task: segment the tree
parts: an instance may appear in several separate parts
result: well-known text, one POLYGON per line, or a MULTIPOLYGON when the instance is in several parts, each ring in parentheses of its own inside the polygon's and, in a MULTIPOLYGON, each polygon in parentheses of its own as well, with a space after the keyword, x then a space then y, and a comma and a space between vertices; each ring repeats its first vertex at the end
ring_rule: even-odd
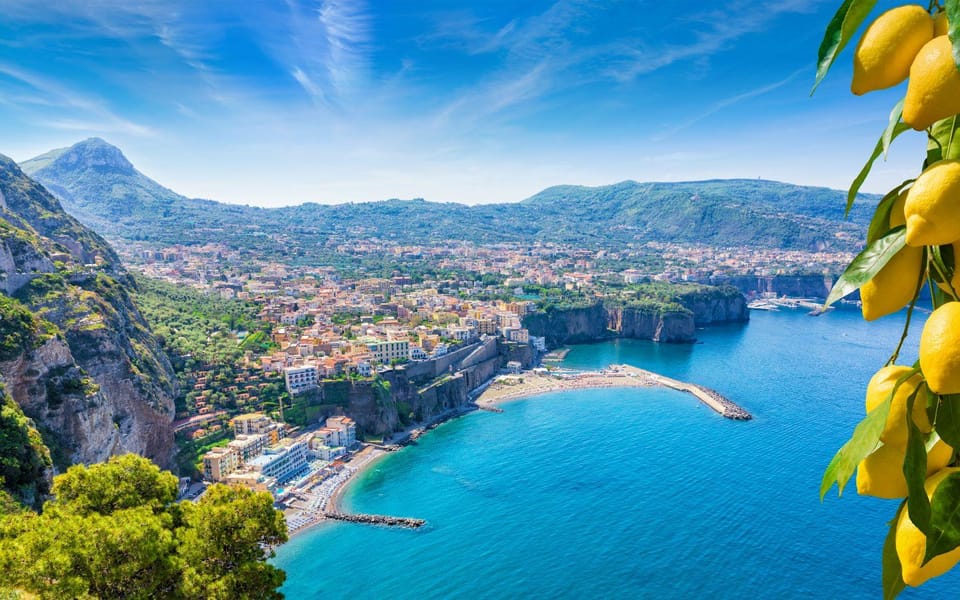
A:
POLYGON ((287 540, 283 514, 273 509, 271 495, 214 484, 199 503, 175 503, 177 479, 140 456, 129 455, 112 458, 108 463, 87 467, 78 464, 54 479, 53 491, 56 498, 46 503, 41 514, 28 512, 0 517, 0 593, 6 586, 49 598, 281 598, 278 589, 286 575, 266 562, 272 547, 287 540))
POLYGON ((206 598, 283 598, 276 590, 284 581, 285 575, 282 571, 264 562, 264 546, 271 547, 286 541, 286 529, 282 513, 273 509, 271 495, 225 486, 212 486, 197 504, 184 505, 184 526, 178 532, 184 569, 183 589, 187 597, 206 598))

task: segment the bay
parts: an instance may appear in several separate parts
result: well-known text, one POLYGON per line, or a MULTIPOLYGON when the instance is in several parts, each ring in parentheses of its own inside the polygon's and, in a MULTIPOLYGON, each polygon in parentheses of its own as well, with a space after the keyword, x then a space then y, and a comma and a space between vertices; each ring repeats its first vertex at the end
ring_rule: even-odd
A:
MULTIPOLYGON (((834 488, 822 504, 817 492, 823 469, 863 415, 863 389, 871 374, 884 363, 899 338, 903 315, 865 324, 855 310, 841 309, 815 319, 799 311, 753 312, 750 324, 717 326, 698 331, 699 344, 673 345, 623 340, 574 347, 563 364, 586 370, 623 362, 712 387, 751 411, 753 422, 724 420, 687 394, 661 389, 614 388, 553 393, 505 404, 503 414, 475 413, 441 426, 411 447, 385 457, 350 486, 344 500, 349 510, 424 518, 429 524, 418 532, 340 523, 326 524, 299 535, 280 548, 274 563, 288 571, 283 592, 290 598, 344 598, 361 595, 399 598, 632 597, 672 598, 809 597, 877 598, 880 594, 880 547, 897 502, 856 496, 853 481, 841 499, 834 488)), ((949 573, 902 598, 948 595, 960 582, 960 573, 949 573)), ((900 363, 912 363, 923 316, 919 314, 900 363)))

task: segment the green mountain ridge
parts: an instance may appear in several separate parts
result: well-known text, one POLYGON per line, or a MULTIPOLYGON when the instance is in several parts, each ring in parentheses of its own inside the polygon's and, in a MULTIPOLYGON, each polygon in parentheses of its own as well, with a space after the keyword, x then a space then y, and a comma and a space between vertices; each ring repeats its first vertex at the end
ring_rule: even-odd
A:
POLYGON ((761 180, 720 180, 640 183, 632 181, 597 187, 564 185, 551 187, 521 202, 469 206, 455 203, 436 203, 418 199, 324 205, 313 203, 270 209, 185 198, 138 172, 117 147, 95 138, 24 161, 22 168, 61 199, 66 209, 95 230, 111 238, 168 244, 208 242, 214 232, 217 238, 234 247, 245 247, 252 235, 262 236, 258 243, 282 247, 293 241, 307 250, 360 237, 376 237, 404 244, 436 244, 451 240, 481 243, 498 242, 554 242, 601 248, 648 241, 698 243, 714 246, 737 246, 815 250, 853 250, 859 247, 877 196, 863 195, 855 205, 849 220, 843 220, 844 191, 761 180))

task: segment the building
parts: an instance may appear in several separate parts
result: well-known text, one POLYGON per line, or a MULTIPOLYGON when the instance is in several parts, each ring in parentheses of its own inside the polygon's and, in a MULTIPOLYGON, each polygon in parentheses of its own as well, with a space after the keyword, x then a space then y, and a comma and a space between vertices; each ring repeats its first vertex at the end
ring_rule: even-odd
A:
POLYGON ((509 373, 514 374, 520 374, 522 369, 522 364, 518 361, 508 361, 506 365, 506 369, 509 373))
POLYGON ((265 478, 273 478, 279 483, 284 483, 307 469, 307 444, 303 441, 286 440, 285 443, 267 448, 263 454, 252 459, 246 463, 251 470, 258 472, 265 478))
POLYGON ((529 331, 524 328, 506 328, 504 330, 505 338, 509 341, 523 343, 525 344, 529 342, 529 331))
POLYGON ((337 446, 343 446, 350 449, 356 442, 356 426, 353 420, 344 416, 338 416, 336 417, 331 417, 326 420, 326 427, 323 429, 332 429, 338 431, 337 446))
POLYGON ((357 373, 362 377, 372 377, 374 373, 372 365, 366 361, 361 361, 357 363, 357 373))
POLYGON ((271 419, 263 413, 250 413, 235 417, 232 421, 235 436, 263 434, 267 436, 267 445, 276 445, 284 436, 284 431, 282 426, 271 419))
POLYGON ((417 346, 409 346, 409 359, 415 361, 423 361, 428 359, 428 355, 421 347, 417 346))
POLYGON ((462 341, 468 340, 475 336, 475 331, 473 328, 465 327, 449 327, 447 330, 447 336, 453 340, 462 341))
POLYGON ((299 367, 288 367, 283 369, 287 392, 294 395, 316 388, 318 384, 318 373, 316 365, 310 365, 299 367))
POLYGON ((546 344, 545 337, 539 336, 530 336, 530 343, 534 348, 536 350, 540 352, 546 352, 547 348, 546 344))
POLYGON ((409 356, 409 341, 383 341, 369 342, 366 344, 369 350, 373 354, 373 358, 377 363, 386 364, 394 360, 407 360, 409 356))
POLYGON ((246 463, 251 459, 263 453, 265 447, 267 446, 268 436, 264 434, 255 434, 253 435, 242 435, 238 436, 227 444, 227 447, 236 451, 239 457, 240 463, 246 463))
POLYGON ((228 475, 234 472, 240 466, 240 456, 235 448, 225 447, 218 447, 212 449, 203 456, 203 475, 205 480, 218 482, 221 481, 228 475))

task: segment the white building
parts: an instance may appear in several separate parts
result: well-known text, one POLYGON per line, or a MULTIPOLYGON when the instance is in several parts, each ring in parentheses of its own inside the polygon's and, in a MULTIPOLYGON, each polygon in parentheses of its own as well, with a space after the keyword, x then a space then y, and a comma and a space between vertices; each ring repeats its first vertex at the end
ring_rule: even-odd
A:
POLYGON ((415 361, 423 361, 428 359, 428 355, 421 347, 417 346, 409 346, 409 359, 415 361))
POLYGON ((362 377, 373 377, 373 369, 372 365, 368 362, 364 361, 357 362, 357 373, 362 377))
POLYGON ((367 343, 367 347, 373 355, 375 361, 382 364, 386 364, 393 360, 406 360, 409 356, 409 341, 379 341, 367 343))
POLYGON ((318 384, 318 371, 315 365, 298 367, 288 367, 283 370, 284 374, 287 391, 292 395, 316 388, 318 384))
POLYGON ((336 445, 351 448, 356 442, 356 426, 353 420, 344 416, 339 416, 335 417, 331 417, 326 420, 326 427, 323 429, 331 429, 337 431, 338 435, 336 445))
POLYGON ((542 352, 546 352, 547 350, 545 339, 545 337, 539 336, 530 336, 530 343, 537 351, 542 352))
POLYGON ((247 462, 247 465, 267 478, 273 478, 282 483, 290 479, 307 468, 307 444, 302 441, 292 441, 291 443, 267 448, 263 454, 247 462))
POLYGON ((467 327, 449 327, 446 332, 448 337, 454 340, 461 341, 465 341, 474 337, 475 333, 474 329, 467 327))

